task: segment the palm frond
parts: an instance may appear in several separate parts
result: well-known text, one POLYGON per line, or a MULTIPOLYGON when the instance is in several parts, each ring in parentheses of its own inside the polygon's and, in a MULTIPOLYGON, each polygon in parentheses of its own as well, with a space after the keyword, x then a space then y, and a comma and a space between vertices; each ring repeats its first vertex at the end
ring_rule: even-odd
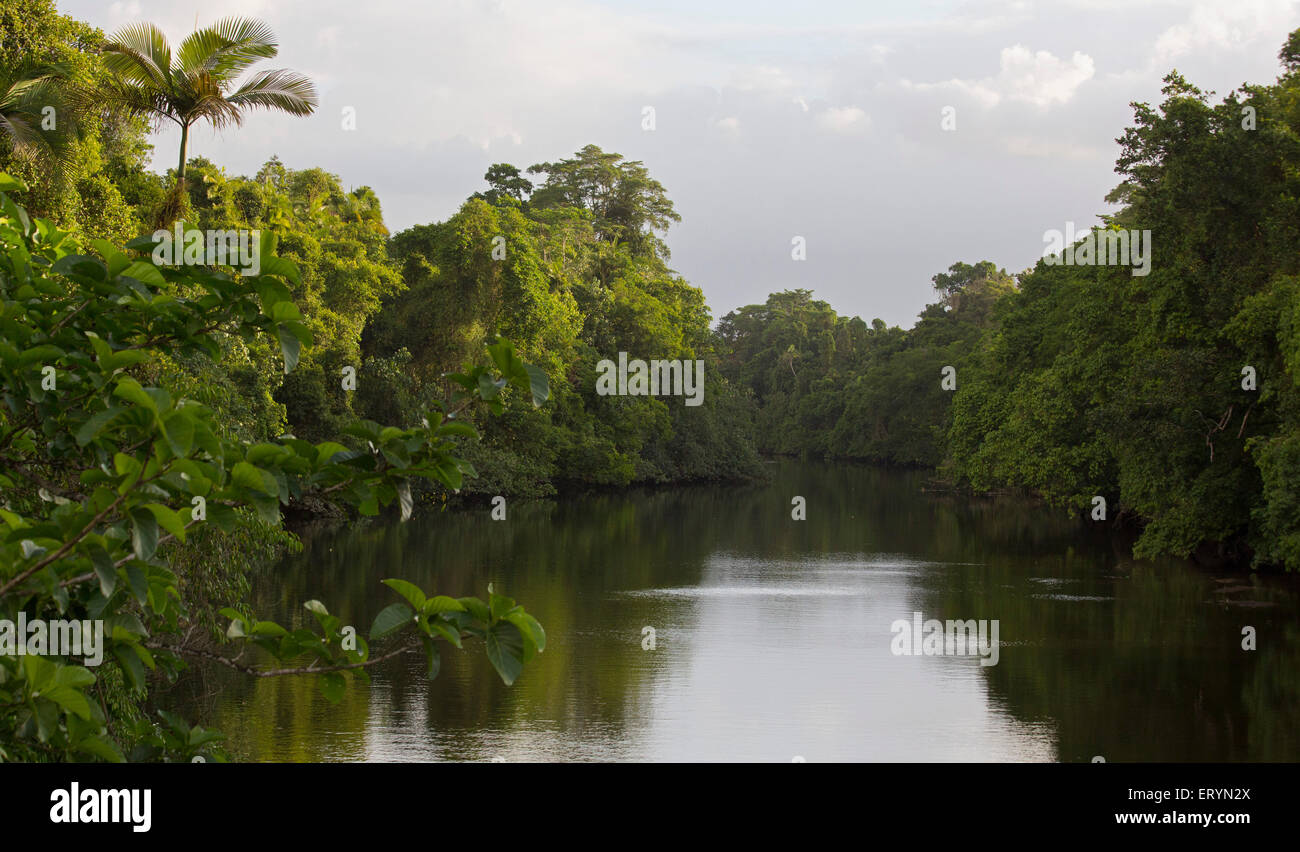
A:
POLYGON ((171 49, 165 36, 159 28, 150 23, 139 23, 124 27, 112 36, 104 48, 105 65, 117 77, 139 84, 165 89, 169 86, 171 77, 171 49))
MULTIPOLYGON (((274 51, 278 49, 278 43, 273 32, 265 22, 258 19, 230 16, 215 23, 211 29, 231 42, 243 42, 260 45, 274 51)), ((266 57, 272 57, 276 53, 266 53, 266 57)))
POLYGON ((95 92, 95 97, 102 103, 119 109, 126 114, 147 119, 156 126, 164 119, 178 117, 173 101, 168 93, 151 87, 143 87, 113 78, 102 82, 95 92))
POLYGON ((63 79, 45 69, 37 69, 16 78, 7 74, 0 74, 0 118, 4 123, 0 131, 16 153, 45 160, 57 169, 70 164, 73 153, 73 143, 80 133, 77 111, 69 104, 63 79), (51 120, 52 126, 45 126, 51 120))
POLYGON ((29 155, 42 153, 47 150, 47 145, 42 135, 33 123, 29 115, 9 112, 11 113, 0 113, 0 135, 15 152, 29 155))
POLYGON ((178 69, 187 72, 207 72, 224 81, 229 81, 259 59, 273 58, 279 53, 274 34, 264 22, 254 19, 232 17, 223 19, 212 26, 196 31, 186 38, 177 52, 178 69))
POLYGON ((280 110, 293 115, 311 115, 318 103, 315 89, 310 79, 296 72, 280 69, 258 73, 226 99, 239 107, 254 106, 280 110))
POLYGON ((0 151, 7 149, 16 157, 29 159, 43 167, 47 175, 58 181, 62 181, 70 174, 75 163, 75 150, 72 144, 73 136, 66 132, 41 130, 39 114, 9 112, 0 114, 0 151))
POLYGON ((242 124, 242 116, 238 105, 231 103, 225 96, 222 82, 206 72, 186 77, 186 86, 190 99, 184 116, 189 120, 200 119, 207 119, 215 129, 219 129, 232 124, 236 126, 242 124))

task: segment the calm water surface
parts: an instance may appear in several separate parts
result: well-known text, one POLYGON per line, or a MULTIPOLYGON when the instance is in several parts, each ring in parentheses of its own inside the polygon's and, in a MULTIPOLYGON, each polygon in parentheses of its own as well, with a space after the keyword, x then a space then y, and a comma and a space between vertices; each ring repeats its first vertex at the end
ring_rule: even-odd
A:
POLYGON ((308 678, 248 679, 223 671, 206 671, 192 700, 193 712, 228 733, 228 750, 242 759, 284 761, 792 761, 1091 761, 1300 761, 1300 600, 1294 579, 1219 575, 1179 562, 1134 562, 1124 547, 1060 512, 1013 498, 973 499, 925 491, 927 476, 846 465, 784 461, 768 485, 643 491, 510 506, 506 522, 492 522, 487 510, 426 515, 410 522, 309 530, 303 551, 254 577, 253 601, 260 616, 304 624, 301 602, 317 597, 363 634, 381 608, 400 599, 379 581, 400 576, 441 594, 485 596, 488 582, 525 604, 548 631, 548 648, 509 689, 497 679, 476 641, 466 654, 447 648, 438 681, 424 680, 417 655, 375 669, 370 686, 354 683, 341 703, 330 706, 308 678), (978 657, 892 655, 890 623, 918 611, 928 619, 998 619, 1001 645, 997 666, 981 666, 978 657), (807 521, 791 521, 791 497, 807 499, 807 521), (1258 651, 1241 650, 1244 626, 1257 629, 1258 651), (647 625, 657 633, 654 651, 641 648, 647 625))

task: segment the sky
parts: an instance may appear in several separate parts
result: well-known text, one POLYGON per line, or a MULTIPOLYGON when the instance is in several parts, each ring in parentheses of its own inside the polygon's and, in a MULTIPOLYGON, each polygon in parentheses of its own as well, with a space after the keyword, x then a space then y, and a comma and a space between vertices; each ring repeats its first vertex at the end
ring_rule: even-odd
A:
MULTIPOLYGON (((929 279, 956 262, 991 261, 1015 274, 1043 256, 1045 231, 1088 226, 1113 208, 1102 199, 1120 180, 1112 169, 1134 100, 1158 105, 1163 75, 1175 68, 1195 84, 1223 95, 1245 83, 1272 82, 1278 75, 1277 53, 1288 33, 1300 25, 1300 0, 865 0, 833 2, 754 0, 407 0, 121 0, 57 0, 60 10, 109 32, 141 19, 159 25, 176 45, 193 28, 229 15, 259 17, 271 25, 281 44, 279 56, 253 69, 286 67, 313 78, 322 102, 311 118, 254 112, 240 129, 191 132, 191 155, 206 156, 233 174, 251 175, 274 153, 292 168, 322 167, 338 175, 345 187, 370 186, 378 193, 391 231, 445 219, 484 184, 481 176, 493 162, 527 165, 564 158, 590 143, 644 163, 669 193, 683 219, 666 234, 674 270, 704 291, 715 318, 783 289, 808 288, 842 313, 908 327, 935 296, 929 279), (802 236, 807 259, 792 258, 794 238, 802 236), (355 129, 344 128, 347 109, 355 115, 355 129)), ((155 135, 155 169, 174 166, 179 134, 168 128, 155 135)))

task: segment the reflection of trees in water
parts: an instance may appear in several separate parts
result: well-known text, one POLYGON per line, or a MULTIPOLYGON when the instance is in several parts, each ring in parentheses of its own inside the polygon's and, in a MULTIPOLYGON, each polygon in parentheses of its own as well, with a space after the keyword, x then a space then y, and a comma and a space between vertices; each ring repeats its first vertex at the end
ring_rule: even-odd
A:
MULTIPOLYGON (((342 529, 315 528, 302 531, 303 552, 255 576, 251 598, 255 611, 294 627, 307 623, 300 603, 314 597, 329 602, 338 616, 364 634, 374 616, 395 597, 379 580, 396 575, 442 594, 484 596, 487 583, 523 602, 548 630, 548 646, 513 687, 505 687, 491 670, 476 639, 464 655, 446 647, 439 679, 429 683, 414 656, 383 667, 382 684, 350 688, 342 710, 328 706, 309 679, 263 679, 253 682, 212 671, 206 689, 220 684, 214 722, 227 731, 241 730, 241 754, 288 761, 313 756, 310 738, 323 720, 331 730, 353 730, 363 743, 368 692, 382 689, 383 701, 372 702, 373 712, 427 719, 430 728, 472 730, 507 727, 525 717, 552 720, 561 730, 581 724, 622 725, 633 680, 643 672, 640 625, 652 622, 649 603, 630 598, 620 609, 620 620, 636 626, 611 625, 605 602, 608 592, 697 583, 710 546, 722 489, 700 488, 683 492, 641 491, 564 501, 511 504, 505 522, 490 521, 488 510, 440 514, 403 524, 360 525, 342 529), (569 638, 617 631, 627 632, 626 641, 576 642, 569 638)), ((447 760, 482 756, 467 752, 448 752, 447 760)))
POLYGON ((1261 761, 1295 761, 1300 759, 1300 667, 1297 663, 1295 649, 1300 646, 1300 631, 1292 616, 1285 624, 1280 617, 1269 620, 1271 631, 1267 633, 1259 626, 1259 620, 1248 616, 1239 619, 1242 624, 1252 623, 1258 630, 1259 654, 1243 687, 1242 700, 1251 723, 1246 734, 1249 759, 1261 761))
POLYGON ((923 491, 930 474, 920 471, 892 470, 846 463, 823 464, 780 461, 771 485, 727 491, 727 520, 717 531, 719 545, 739 552, 774 553, 815 556, 824 553, 893 553, 940 561, 978 560, 985 555, 1026 548, 1044 551, 1064 549, 1081 537, 1082 524, 1060 513, 1049 512, 1033 501, 1019 497, 971 498, 923 491), (807 521, 790 521, 791 498, 797 494, 807 499, 807 521))
POLYGON ((1119 563, 1110 567, 1094 558, 1068 554, 1034 560, 1031 573, 1011 558, 971 567, 972 581, 933 591, 924 604, 938 617, 999 618, 1003 647, 998 665, 983 670, 992 696, 1017 718, 1028 723, 1049 723, 1057 733, 1058 760, 1086 761, 1099 754, 1109 761, 1218 761, 1295 760, 1300 757, 1295 735, 1297 646, 1294 635, 1282 642, 1288 611, 1294 611, 1294 593, 1284 589, 1256 593, 1258 599, 1276 598, 1280 607, 1249 609, 1212 604, 1214 580, 1201 571, 1180 563, 1119 563), (1241 626, 1250 623, 1270 637, 1271 647, 1249 652, 1241 650, 1241 626), (1034 589, 1029 576, 1077 580, 1034 589), (1033 595, 1110 598, 1114 600, 1051 600, 1033 595))
POLYGON ((428 683, 415 656, 388 665, 376 685, 355 684, 337 707, 327 704, 310 679, 249 679, 218 670, 202 682, 204 718, 227 732, 237 755, 280 760, 359 759, 370 727, 418 725, 447 735, 436 738, 443 759, 485 759, 476 743, 496 733, 544 728, 570 738, 625 739, 654 686, 655 658, 640 649, 641 626, 685 617, 682 604, 653 597, 611 597, 611 592, 700 585, 711 554, 722 552, 775 560, 889 554, 934 562, 966 563, 918 571, 916 606, 932 618, 999 618, 1003 645, 998 665, 981 670, 994 701, 1025 723, 1048 723, 1057 732, 1060 760, 1256 760, 1300 760, 1295 721, 1300 690, 1293 594, 1279 588, 1276 609, 1246 609, 1210 604, 1215 586, 1210 577, 1179 563, 1137 564, 1123 556, 1127 549, 1086 522, 1017 497, 975 498, 925 492, 926 473, 781 461, 770 485, 636 490, 551 502, 511 503, 507 522, 491 522, 488 509, 420 517, 408 524, 374 524, 304 530, 304 551, 254 577, 253 603, 257 612, 296 624, 307 615, 300 603, 317 597, 364 634, 375 614, 396 599, 379 580, 398 575, 445 595, 484 594, 488 582, 524 603, 546 626, 550 643, 513 687, 502 686, 480 651, 445 651, 439 680, 428 683), (1240 651, 1242 624, 1259 628, 1260 651, 1240 651), (790 520, 791 497, 807 498, 807 521, 790 520), (1114 600, 1047 600, 1052 593, 1114 600))
MULTIPOLYGON (((839 551, 898 552, 939 561, 972 562, 943 574, 942 588, 924 591, 919 606, 930 618, 999 618, 1003 646, 999 665, 982 669, 995 699, 1022 722, 1051 724, 1058 735, 1059 760, 1088 760, 1098 753, 1113 761, 1300 760, 1300 648, 1294 622, 1296 595, 1287 580, 1267 581, 1247 597, 1278 604, 1264 609, 1216 605, 1214 578, 1182 562, 1134 563, 1128 555, 1131 542, 1089 523, 1018 497, 979 498, 923 492, 926 474, 865 468, 806 466, 776 478, 788 490, 808 496, 808 531, 778 527, 769 537, 791 538, 790 551, 810 542, 839 551), (1254 653, 1241 650, 1241 626, 1252 623, 1266 639, 1254 653), (1052 594, 1115 600, 1049 600, 1052 594), (1031 582, 1030 577, 1070 583, 1031 582)), ((747 534, 753 525, 737 524, 747 534)))

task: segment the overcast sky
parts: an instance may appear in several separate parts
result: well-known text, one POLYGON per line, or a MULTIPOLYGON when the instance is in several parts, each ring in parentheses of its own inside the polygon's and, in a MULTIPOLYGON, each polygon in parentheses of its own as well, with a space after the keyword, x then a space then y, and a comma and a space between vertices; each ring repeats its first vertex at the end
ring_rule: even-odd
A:
MULTIPOLYGON (((495 161, 525 166, 570 155, 589 142, 644 162, 667 189, 683 220, 668 233, 672 267, 705 292, 715 318, 776 291, 804 286, 842 312, 908 326, 933 295, 929 278, 956 261, 991 260, 1014 273, 1032 265, 1044 250, 1043 231, 1090 223, 1109 209, 1102 198, 1115 184, 1115 141, 1131 118, 1130 101, 1160 102, 1160 79, 1174 67, 1199 86, 1223 94, 1246 82, 1271 82, 1278 74, 1277 53, 1288 32, 1300 26, 1300 0, 951 0, 780 0, 554 1, 535 0, 125 0, 57 0, 61 10, 107 31, 141 19, 159 24, 175 44, 195 26, 232 14, 262 17, 280 37, 280 56, 256 67, 289 67, 313 77, 322 101, 317 115, 304 119, 258 112, 240 129, 192 133, 191 154, 209 157, 232 174, 251 174, 274 153, 292 168, 319 166, 339 175, 345 186, 371 185, 379 195, 391 230, 444 219, 483 184, 482 173, 495 161), (794 236, 806 239, 807 261, 790 259, 794 236), (956 130, 942 129, 944 107, 955 109, 956 130), (343 130, 344 108, 355 108, 356 130, 343 130), (644 107, 654 108, 654 130, 643 130, 644 107)), ((178 133, 164 130, 155 139, 158 169, 174 165, 178 133)))

